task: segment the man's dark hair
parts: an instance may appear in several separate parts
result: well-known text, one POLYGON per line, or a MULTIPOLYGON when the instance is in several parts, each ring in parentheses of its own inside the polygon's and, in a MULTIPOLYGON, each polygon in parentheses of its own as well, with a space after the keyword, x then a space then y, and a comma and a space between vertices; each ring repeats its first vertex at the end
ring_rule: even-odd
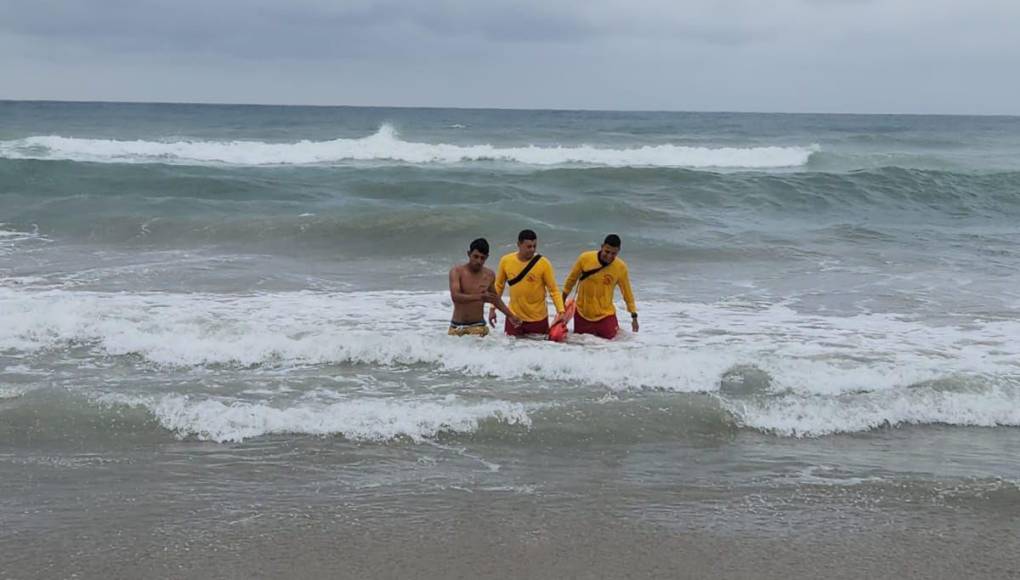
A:
POLYGON ((616 234, 610 234, 605 237, 603 244, 613 247, 620 248, 622 244, 620 237, 616 234))
POLYGON ((529 229, 524 229, 519 232, 518 237, 518 244, 526 240, 537 240, 537 234, 533 230, 529 229))
POLYGON ((469 247, 469 253, 477 250, 478 252, 488 256, 490 251, 489 244, 485 238, 479 238, 472 241, 469 247))

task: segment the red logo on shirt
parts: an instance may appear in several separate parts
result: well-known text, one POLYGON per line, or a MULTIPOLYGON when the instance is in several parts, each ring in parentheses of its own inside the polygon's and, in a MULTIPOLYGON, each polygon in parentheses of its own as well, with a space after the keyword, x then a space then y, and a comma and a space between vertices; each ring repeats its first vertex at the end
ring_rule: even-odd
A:
POLYGON ((606 285, 612 285, 613 281, 612 276, 608 274, 604 274, 603 277, 603 284, 606 285))

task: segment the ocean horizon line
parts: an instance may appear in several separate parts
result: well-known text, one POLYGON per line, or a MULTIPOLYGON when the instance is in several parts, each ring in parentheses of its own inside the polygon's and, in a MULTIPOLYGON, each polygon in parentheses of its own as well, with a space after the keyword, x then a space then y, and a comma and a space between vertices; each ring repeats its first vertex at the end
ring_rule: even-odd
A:
POLYGON ((813 111, 790 111, 703 109, 656 109, 624 108, 618 109, 575 107, 510 107, 488 106, 384 105, 350 104, 323 104, 193 101, 173 101, 44 99, 0 98, 0 103, 57 104, 125 105, 207 106, 212 107, 291 108, 322 109, 382 109, 405 110, 452 110, 475 111, 548 112, 622 113, 677 114, 759 115, 801 116, 891 117, 950 118, 1020 118, 1020 114, 998 113, 934 113, 912 112, 863 112, 843 111, 835 112, 813 111))

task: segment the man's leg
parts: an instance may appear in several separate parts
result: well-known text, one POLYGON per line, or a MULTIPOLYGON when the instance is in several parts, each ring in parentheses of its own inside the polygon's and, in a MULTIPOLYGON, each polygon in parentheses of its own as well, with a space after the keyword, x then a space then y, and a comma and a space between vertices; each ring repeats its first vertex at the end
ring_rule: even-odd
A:
POLYGON ((611 340, 617 335, 619 328, 618 320, 615 314, 604 318, 597 323, 598 329, 596 333, 599 336, 606 339, 611 340))

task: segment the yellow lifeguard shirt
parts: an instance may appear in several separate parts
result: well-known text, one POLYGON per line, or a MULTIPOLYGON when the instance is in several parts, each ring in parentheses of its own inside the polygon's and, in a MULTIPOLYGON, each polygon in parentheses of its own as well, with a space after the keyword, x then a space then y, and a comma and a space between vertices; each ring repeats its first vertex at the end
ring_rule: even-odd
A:
MULTIPOLYGON (((526 322, 533 322, 548 319, 548 314, 546 299, 546 291, 551 296, 557 312, 563 312, 563 299, 556 284, 553 268, 548 259, 543 256, 520 282, 510 287, 509 292, 510 297, 509 308, 514 315, 526 322)), ((516 278, 524 269, 530 260, 521 262, 515 251, 502 257, 497 270, 495 284, 495 292, 501 296, 504 288, 509 280, 516 278)))
POLYGON ((564 284, 563 291, 565 297, 569 295, 575 284, 579 284, 576 304, 578 313, 585 319, 594 322, 616 313, 614 302, 614 294, 616 286, 620 287, 629 312, 633 313, 637 311, 629 279, 629 273, 626 263, 618 257, 604 268, 598 258, 599 251, 595 250, 582 253, 578 258, 564 284), (599 268, 599 270, 582 281, 580 279, 582 272, 589 272, 599 268))

